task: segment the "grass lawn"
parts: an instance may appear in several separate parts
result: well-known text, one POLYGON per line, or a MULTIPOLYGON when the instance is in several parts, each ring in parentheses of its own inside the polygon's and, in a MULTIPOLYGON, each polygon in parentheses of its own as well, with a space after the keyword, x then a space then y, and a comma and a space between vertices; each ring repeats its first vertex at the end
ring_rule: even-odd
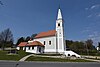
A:
POLYGON ((25 51, 18 51, 18 54, 13 54, 9 55, 8 52, 9 51, 4 51, 0 50, 0 60, 14 60, 18 61, 19 60, 23 57, 29 54, 30 53, 26 53, 25 51))
POLYGON ((53 62, 51 61, 56 62, 93 62, 91 61, 80 59, 73 60, 69 59, 56 58, 44 57, 40 57, 32 56, 27 59, 25 60, 28 61, 42 61, 53 62))

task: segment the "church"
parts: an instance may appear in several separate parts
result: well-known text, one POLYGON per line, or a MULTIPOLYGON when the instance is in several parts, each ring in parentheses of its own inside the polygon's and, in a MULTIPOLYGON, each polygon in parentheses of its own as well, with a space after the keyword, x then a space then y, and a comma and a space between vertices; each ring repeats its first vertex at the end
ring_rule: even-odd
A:
POLYGON ((27 42, 21 42, 17 47, 18 50, 22 50, 21 49, 26 51, 26 52, 38 54, 47 53, 53 53, 57 54, 55 53, 62 54, 66 54, 66 55, 70 54, 71 55, 76 54, 77 56, 77 54, 71 51, 66 51, 66 46, 64 38, 64 24, 62 15, 61 10, 59 7, 58 12, 57 19, 55 23, 56 23, 55 30, 51 30, 44 32, 40 32, 40 33, 36 35, 34 40, 31 40, 27 42))

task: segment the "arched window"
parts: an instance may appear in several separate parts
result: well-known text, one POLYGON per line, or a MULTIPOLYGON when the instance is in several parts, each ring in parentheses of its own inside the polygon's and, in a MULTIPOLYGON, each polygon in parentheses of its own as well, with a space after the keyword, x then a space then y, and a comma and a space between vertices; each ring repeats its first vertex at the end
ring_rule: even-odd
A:
POLYGON ((60 23, 58 23, 58 26, 60 26, 60 23))
POLYGON ((45 46, 45 42, 44 40, 44 44, 45 46))
POLYGON ((51 45, 51 41, 49 41, 49 45, 51 45))

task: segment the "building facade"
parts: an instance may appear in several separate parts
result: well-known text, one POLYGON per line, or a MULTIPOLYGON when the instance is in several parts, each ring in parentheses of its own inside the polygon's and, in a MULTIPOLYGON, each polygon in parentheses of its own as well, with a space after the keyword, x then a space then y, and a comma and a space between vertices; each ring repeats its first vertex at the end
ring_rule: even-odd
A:
POLYGON ((64 38, 64 24, 62 15, 61 10, 59 7, 58 12, 57 19, 55 23, 56 23, 55 30, 51 30, 46 32, 42 32, 36 35, 35 37, 36 38, 27 42, 21 42, 17 47, 18 50, 23 50, 30 53, 40 54, 43 53, 53 53, 57 54, 55 53, 59 54, 57 53, 62 54, 66 56, 72 56, 81 57, 81 56, 71 50, 66 50, 66 46, 64 38))
POLYGON ((60 7, 58 10, 58 14, 56 22, 56 29, 55 30, 51 30, 46 32, 42 32, 36 35, 34 40, 29 41, 27 42, 23 42, 18 45, 17 49, 20 50, 21 49, 27 51, 25 52, 36 53, 58 53, 63 54, 65 50, 66 46, 65 48, 64 39, 64 31, 63 24, 64 26, 63 22, 64 24, 63 20, 62 15, 60 7))

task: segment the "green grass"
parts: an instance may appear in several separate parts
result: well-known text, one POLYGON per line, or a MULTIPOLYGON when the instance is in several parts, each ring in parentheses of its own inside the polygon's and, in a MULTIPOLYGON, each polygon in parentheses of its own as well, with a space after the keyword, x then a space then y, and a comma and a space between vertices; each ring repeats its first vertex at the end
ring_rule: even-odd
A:
POLYGON ((91 62, 91 61, 80 59, 73 60, 69 59, 56 58, 44 57, 31 56, 31 58, 30 56, 27 60, 26 58, 26 61, 41 61, 54 62, 91 62))
POLYGON ((9 55, 8 52, 9 51, 4 51, 0 50, 0 60, 14 60, 18 61, 19 60, 23 57, 29 54, 30 53, 26 53, 25 51, 18 51, 18 54, 13 54, 9 55))

